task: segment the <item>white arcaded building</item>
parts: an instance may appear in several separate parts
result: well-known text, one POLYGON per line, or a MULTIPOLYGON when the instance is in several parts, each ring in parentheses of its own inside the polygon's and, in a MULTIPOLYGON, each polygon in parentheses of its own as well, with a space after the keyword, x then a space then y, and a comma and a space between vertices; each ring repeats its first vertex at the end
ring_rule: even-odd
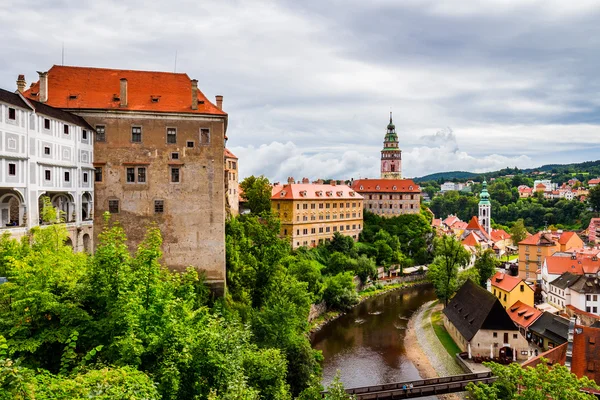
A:
MULTIPOLYGON (((69 232, 68 244, 78 251, 91 251, 93 247, 93 210, 94 188, 93 145, 93 130, 82 118, 39 102, 27 99, 20 94, 0 89, 0 234, 8 232, 15 237, 23 236, 30 228, 43 224, 40 216, 42 196, 48 196, 54 205, 60 212, 69 232)), ((20 90, 24 89, 25 82, 21 79, 17 82, 20 90)))

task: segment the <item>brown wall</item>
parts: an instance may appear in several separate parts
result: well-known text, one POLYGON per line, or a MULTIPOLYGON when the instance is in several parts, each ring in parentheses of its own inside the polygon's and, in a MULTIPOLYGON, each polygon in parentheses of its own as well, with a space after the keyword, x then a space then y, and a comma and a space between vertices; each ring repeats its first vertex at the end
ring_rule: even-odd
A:
POLYGON ((153 222, 157 223, 163 235, 164 262, 173 270, 183 270, 190 265, 206 272, 207 280, 217 287, 223 287, 225 279, 224 223, 225 219, 224 166, 224 116, 188 116, 180 114, 147 114, 126 112, 108 113, 88 113, 79 113, 93 126, 105 125, 106 142, 95 142, 95 166, 103 168, 103 182, 95 182, 95 237, 102 229, 103 212, 108 211, 108 200, 115 199, 120 200, 120 212, 113 217, 124 226, 132 251, 143 238, 147 227, 153 222), (126 167, 146 167, 146 183, 126 183, 126 167), (131 143, 131 126, 142 126, 142 143, 131 143), (166 133, 168 127, 177 128, 177 144, 167 144, 166 133), (210 128, 210 145, 200 145, 200 128, 210 128), (180 167, 180 183, 171 183, 171 167, 180 167), (154 212, 154 200, 164 200, 164 211, 161 215, 154 212), (174 161, 171 157, 171 152, 179 152, 179 159, 174 161), (194 141, 194 148, 186 148, 187 141, 194 141))

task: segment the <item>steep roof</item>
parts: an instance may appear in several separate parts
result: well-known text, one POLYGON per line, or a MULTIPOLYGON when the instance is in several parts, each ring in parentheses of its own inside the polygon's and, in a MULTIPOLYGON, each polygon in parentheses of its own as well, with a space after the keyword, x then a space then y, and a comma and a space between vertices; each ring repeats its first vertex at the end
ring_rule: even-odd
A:
POLYGON ((567 231, 562 233, 559 238, 559 243, 562 244, 567 244, 570 239, 575 236, 576 236, 576 233, 571 231, 567 231))
POLYGON ((557 344, 561 344, 567 341, 569 320, 545 311, 534 323, 530 325, 529 329, 537 334, 550 340, 557 344))
POLYGON ((569 272, 565 272, 557 278, 550 282, 550 285, 554 286, 560 289, 565 289, 569 287, 579 280, 579 278, 583 275, 579 275, 573 274, 569 272))
POLYGON ((225 148, 224 150, 224 154, 225 158, 239 159, 238 158, 238 157, 233 154, 229 149, 225 148))
POLYGON ((280 190, 273 188, 271 200, 292 200, 296 199, 307 200, 334 200, 338 199, 355 200, 363 200, 362 196, 347 185, 317 184, 294 184, 296 183, 282 185, 280 190))
POLYGON ((449 215, 446 219, 442 220, 445 225, 449 227, 453 225, 456 222, 461 220, 456 216, 454 215, 449 215))
POLYGON ((468 234, 461 242, 463 245, 473 247, 477 246, 480 242, 479 238, 472 232, 468 234))
POLYGON ((541 232, 539 232, 530 236, 529 236, 517 244, 529 245, 542 246, 548 246, 557 245, 550 234, 541 232))
MULTIPOLYGON (((46 104, 56 107, 72 110, 98 109, 161 112, 168 112, 219 115, 227 115, 208 100, 198 88, 198 110, 191 110, 191 104, 192 94, 191 81, 187 74, 166 72, 128 70, 54 65, 48 72, 47 78, 48 92, 48 100, 46 104), (120 101, 114 99, 120 95, 120 78, 127 79, 128 91, 127 107, 120 107, 120 101), (158 99, 155 103, 152 98, 158 99)), ((27 97, 35 100, 39 100, 39 82, 37 82, 23 94, 27 97)))
POLYGON ((496 242, 503 240, 510 239, 512 236, 502 229, 492 229, 490 233, 490 235, 493 241, 496 242))
POLYGON ((513 322, 525 328, 529 326, 534 322, 542 315, 542 311, 539 310, 522 302, 519 300, 506 310, 508 314, 513 321, 513 322))
POLYGON ((584 254, 576 253, 575 256, 566 256, 554 254, 553 256, 546 257, 544 262, 549 274, 557 275, 561 275, 566 272, 578 275, 587 274, 596 274, 600 269, 600 259, 594 254, 584 254))
POLYGON ((358 179, 353 182, 352 187, 354 190, 360 193, 420 193, 421 191, 419 186, 411 179, 358 179))
POLYGON ((500 289, 507 292, 511 292, 519 283, 522 283, 529 287, 523 280, 517 277, 511 276, 501 272, 497 272, 495 275, 490 278, 492 286, 500 289))
POLYGON ((522 364, 522 368, 530 367, 534 368, 541 363, 542 359, 547 360, 547 365, 553 365, 557 364, 564 365, 566 359, 566 355, 568 344, 566 342, 562 344, 547 351, 542 353, 535 357, 528 360, 522 364))
POLYGON ((0 88, 0 101, 14 106, 26 109, 32 109, 17 93, 11 92, 0 88))
POLYGON ((468 279, 457 292, 443 312, 450 321, 467 341, 470 341, 480 329, 513 330, 518 330, 498 299, 486 290, 472 281, 468 279))
POLYGON ((441 226, 442 220, 440 219, 434 219, 436 218, 432 219, 432 225, 433 227, 437 227, 441 226))
POLYGON ((600 178, 593 178, 595 179, 590 179, 588 182, 588 184, 600 184, 600 178))
POLYGON ((490 236, 486 231, 480 224, 477 216, 473 216, 469 222, 465 229, 465 231, 471 231, 480 233, 480 237, 481 235, 483 240, 491 240, 490 236))
POLYGON ((596 276, 592 277, 583 275, 578 278, 580 278, 570 284, 569 287, 572 290, 578 293, 592 294, 596 294, 600 293, 600 284, 596 276))

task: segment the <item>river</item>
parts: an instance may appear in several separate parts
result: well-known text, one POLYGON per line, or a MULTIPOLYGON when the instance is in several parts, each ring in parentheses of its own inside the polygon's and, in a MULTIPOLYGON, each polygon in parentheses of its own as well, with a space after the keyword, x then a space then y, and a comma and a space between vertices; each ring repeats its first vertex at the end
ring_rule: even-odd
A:
POLYGON ((420 378, 417 369, 406 356, 404 340, 408 319, 423 303, 436 299, 432 286, 420 286, 386 293, 366 300, 346 314, 324 326, 313 338, 313 348, 322 351, 324 357, 323 368, 323 383, 326 387, 335 376, 338 369, 341 374, 341 380, 346 388, 358 387, 416 379, 420 378))

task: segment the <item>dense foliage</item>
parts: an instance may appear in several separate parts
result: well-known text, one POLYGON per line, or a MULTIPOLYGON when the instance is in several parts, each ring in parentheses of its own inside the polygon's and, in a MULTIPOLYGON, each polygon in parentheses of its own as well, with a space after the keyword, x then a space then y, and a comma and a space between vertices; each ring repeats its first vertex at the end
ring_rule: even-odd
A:
POLYGON ((242 190, 241 195, 247 202, 248 208, 254 213, 258 215, 264 212, 269 212, 271 208, 271 187, 267 178, 261 175, 257 177, 253 176, 246 177, 240 184, 242 190))
POLYGON ((434 287, 437 297, 447 305, 449 300, 459 287, 459 283, 458 279, 459 273, 459 268, 463 268, 468 265, 470 258, 470 254, 458 240, 451 236, 443 236, 435 240, 435 257, 433 261, 429 266, 427 277, 434 287))
POLYGON ((550 368, 543 361, 536 366, 524 368, 515 363, 505 366, 493 363, 485 363, 498 378, 493 384, 487 385, 470 383, 468 387, 469 397, 475 400, 507 400, 511 399, 526 400, 563 399, 577 400, 596 399, 594 395, 586 394, 580 390, 588 388, 599 389, 598 384, 586 377, 579 379, 565 367, 558 364, 550 368))

